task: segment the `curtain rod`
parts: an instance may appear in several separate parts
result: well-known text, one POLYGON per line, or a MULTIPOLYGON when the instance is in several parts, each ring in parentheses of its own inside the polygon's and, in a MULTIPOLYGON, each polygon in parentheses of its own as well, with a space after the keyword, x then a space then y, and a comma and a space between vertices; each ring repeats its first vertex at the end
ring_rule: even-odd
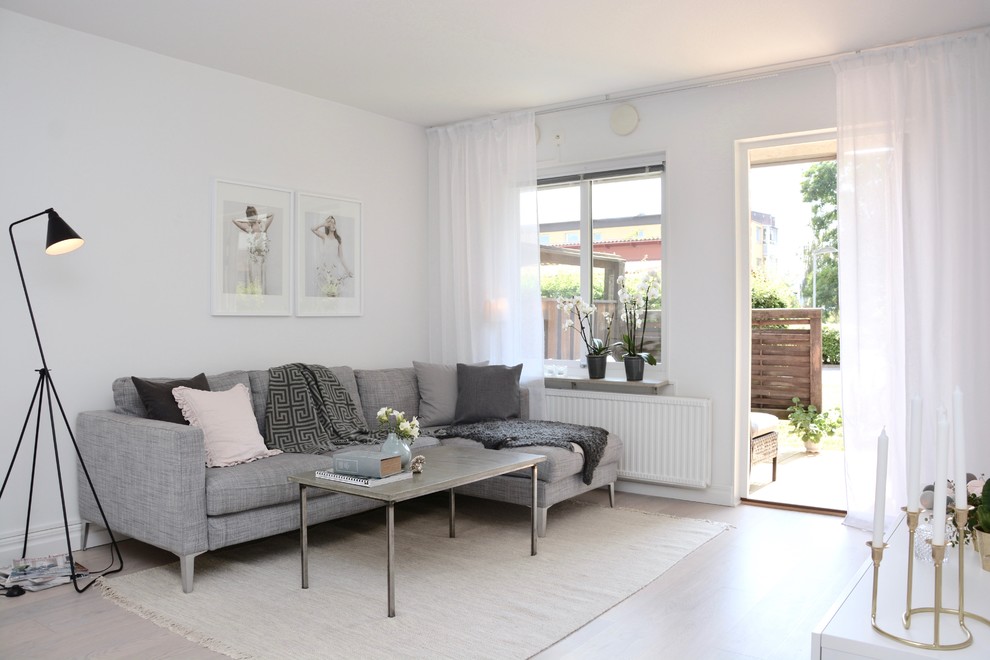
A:
POLYGON ((937 39, 962 37, 988 30, 990 25, 977 28, 925 38, 920 38, 891 44, 782 63, 682 81, 664 85, 601 95, 570 101, 530 108, 537 116, 563 111, 597 106, 701 88, 722 86, 772 78, 784 73, 789 73, 828 66, 836 59, 854 55, 879 51, 892 48, 913 46, 937 39))

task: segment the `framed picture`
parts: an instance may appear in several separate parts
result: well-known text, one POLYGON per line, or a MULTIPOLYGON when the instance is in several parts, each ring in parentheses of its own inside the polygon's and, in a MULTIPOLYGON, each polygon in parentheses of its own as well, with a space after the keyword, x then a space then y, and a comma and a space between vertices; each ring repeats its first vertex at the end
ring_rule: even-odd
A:
POLYGON ((361 202, 311 194, 299 193, 296 197, 296 216, 295 313, 300 316, 358 316, 362 314, 362 261, 361 202))
POLYGON ((290 274, 292 215, 292 191, 218 180, 215 184, 213 222, 213 281, 212 310, 214 315, 291 315, 291 279, 290 274))

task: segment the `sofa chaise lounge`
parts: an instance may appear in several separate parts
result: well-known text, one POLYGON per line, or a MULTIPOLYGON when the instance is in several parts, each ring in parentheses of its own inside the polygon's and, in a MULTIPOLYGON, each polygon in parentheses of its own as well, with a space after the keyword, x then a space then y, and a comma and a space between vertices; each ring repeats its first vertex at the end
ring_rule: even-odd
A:
MULTIPOLYGON (((205 552, 297 529, 300 523, 297 486, 288 481, 289 476, 310 470, 333 468, 332 454, 285 453, 229 467, 206 468, 203 430, 192 426, 145 418, 146 409, 130 377, 113 381, 114 410, 80 412, 77 422, 77 442, 110 526, 116 532, 171 552, 179 557, 182 588, 186 593, 193 591, 194 557, 205 552)), ((545 535, 547 510, 556 503, 592 489, 608 486, 612 505, 622 447, 621 439, 611 434, 590 485, 583 482, 583 453, 557 447, 533 446, 518 450, 548 456, 538 473, 538 534, 545 535)), ((415 368, 353 370, 347 366, 330 368, 361 411, 370 428, 375 428, 377 411, 386 405, 419 416, 421 397, 415 368)), ((232 371, 207 377, 211 391, 224 391, 243 383, 250 391, 251 405, 260 433, 264 433, 269 387, 268 370, 232 371)), ((528 470, 481 481, 456 491, 463 494, 529 507, 532 495, 528 470)), ((311 525, 382 506, 373 500, 324 491, 312 493, 307 511, 311 525)), ((90 522, 103 520, 91 491, 79 489, 80 516, 84 522, 83 543, 84 548, 90 522)), ((438 444, 477 444, 459 437, 438 439, 424 435, 417 439, 412 449, 438 444)), ((520 417, 528 417, 528 394, 520 387, 520 417)))

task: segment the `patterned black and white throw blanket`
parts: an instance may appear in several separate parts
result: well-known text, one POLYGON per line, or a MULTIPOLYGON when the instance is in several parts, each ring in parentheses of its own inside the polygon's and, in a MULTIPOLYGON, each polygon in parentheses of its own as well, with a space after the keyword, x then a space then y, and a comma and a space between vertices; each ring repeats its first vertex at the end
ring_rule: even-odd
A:
POLYGON ((593 474, 603 455, 608 438, 608 432, 602 428, 551 421, 508 419, 453 425, 438 432, 436 437, 461 437, 481 442, 486 449, 506 449, 533 446, 548 446, 565 448, 573 451, 572 443, 580 446, 584 453, 583 482, 589 486, 592 482, 593 474))
POLYGON ((321 453, 348 446, 380 442, 378 435, 370 433, 367 424, 347 390, 329 369, 321 366, 293 363, 269 369, 269 388, 266 415, 265 443, 268 447, 292 453, 321 453))

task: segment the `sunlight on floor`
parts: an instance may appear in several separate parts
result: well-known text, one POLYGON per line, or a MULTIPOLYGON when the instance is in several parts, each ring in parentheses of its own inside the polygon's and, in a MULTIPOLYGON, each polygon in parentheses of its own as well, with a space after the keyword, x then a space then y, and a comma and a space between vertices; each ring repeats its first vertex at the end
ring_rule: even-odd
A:
MULTIPOLYGON (((840 432, 837 436, 825 439, 821 444, 821 450, 818 454, 807 453, 798 438, 789 433, 788 421, 784 418, 778 428, 780 448, 778 458, 777 480, 771 483, 772 467, 768 462, 753 466, 750 478, 749 498, 759 501, 846 511, 843 440, 840 432)), ((841 373, 839 368, 834 366, 824 366, 822 371, 823 409, 828 410, 841 406, 841 373)))
POLYGON ((800 451, 782 451, 778 459, 778 476, 776 482, 771 482, 771 465, 767 463, 754 466, 751 477, 750 498, 754 500, 845 511, 846 505, 844 470, 844 452, 835 450, 824 450, 816 455, 800 451))

